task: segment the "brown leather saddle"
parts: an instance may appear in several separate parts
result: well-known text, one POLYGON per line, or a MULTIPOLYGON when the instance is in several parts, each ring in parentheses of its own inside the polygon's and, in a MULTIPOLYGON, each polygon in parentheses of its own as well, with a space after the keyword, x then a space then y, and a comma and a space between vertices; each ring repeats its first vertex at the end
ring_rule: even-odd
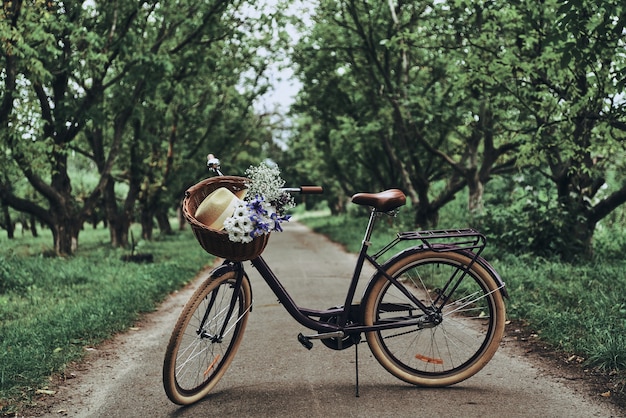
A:
POLYGON ((356 204, 361 205, 369 206, 380 212, 388 212, 406 204, 406 196, 400 189, 390 189, 377 193, 358 193, 352 196, 351 201, 356 204))

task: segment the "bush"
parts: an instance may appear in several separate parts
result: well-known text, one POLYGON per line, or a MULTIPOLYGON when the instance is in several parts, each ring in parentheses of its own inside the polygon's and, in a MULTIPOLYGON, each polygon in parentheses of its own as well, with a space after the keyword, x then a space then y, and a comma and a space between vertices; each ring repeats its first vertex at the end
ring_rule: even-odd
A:
POLYGON ((4 256, 0 255, 0 294, 2 294, 12 290, 16 292, 23 292, 34 283, 34 275, 29 272, 29 269, 25 268, 26 261, 20 259, 12 255, 4 256))
POLYGON ((554 194, 549 190, 552 186, 536 179, 527 183, 524 177, 520 177, 510 182, 500 181, 489 185, 495 190, 490 190, 483 214, 475 218, 475 222, 484 234, 488 235, 500 249, 516 254, 524 254, 529 253, 542 257, 557 257, 571 261, 573 255, 588 252, 584 249, 580 249, 583 243, 577 241, 572 233, 583 221, 574 214, 569 213, 565 207, 553 198, 554 194))

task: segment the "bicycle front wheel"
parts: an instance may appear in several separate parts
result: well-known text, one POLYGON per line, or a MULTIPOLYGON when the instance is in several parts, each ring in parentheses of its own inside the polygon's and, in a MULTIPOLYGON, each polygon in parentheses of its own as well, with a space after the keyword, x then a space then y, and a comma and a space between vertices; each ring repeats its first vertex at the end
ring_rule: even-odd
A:
POLYGON ((440 387, 455 384, 472 376, 482 369, 495 354, 503 334, 505 323, 505 307, 498 284, 485 268, 476 263, 468 270, 472 259, 462 253, 422 251, 406 255, 391 264, 385 271, 397 280, 403 288, 429 308, 424 312, 404 293, 383 275, 375 278, 364 297, 364 325, 390 324, 413 319, 411 326, 366 333, 367 342, 374 356, 385 369, 398 378, 412 384, 433 387, 440 387))
POLYGON ((188 405, 198 401, 208 394, 221 378, 231 363, 242 340, 252 301, 250 283, 245 273, 240 287, 236 287, 236 273, 231 271, 221 276, 207 279, 195 292, 183 310, 176 324, 167 347, 163 368, 163 384, 168 398, 173 402, 180 405, 188 405), (234 307, 230 309, 232 302, 234 307))

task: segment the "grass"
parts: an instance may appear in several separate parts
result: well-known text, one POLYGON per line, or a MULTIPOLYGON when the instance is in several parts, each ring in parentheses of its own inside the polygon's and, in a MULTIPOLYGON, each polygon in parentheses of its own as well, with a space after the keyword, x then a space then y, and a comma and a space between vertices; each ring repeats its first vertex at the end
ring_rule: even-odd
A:
POLYGON ((152 311, 165 296, 189 282, 203 266, 211 262, 210 257, 202 250, 189 230, 170 236, 163 236, 152 242, 138 242, 137 250, 143 253, 153 253, 155 262, 150 264, 127 263, 120 260, 128 251, 110 248, 107 244, 109 232, 103 229, 89 230, 81 232, 81 243, 78 254, 70 258, 48 258, 41 255, 49 250, 46 245, 53 241, 47 236, 35 239, 26 237, 14 240, 2 239, 3 253, 0 257, 0 414, 14 412, 20 403, 29 401, 50 375, 63 370, 66 364, 80 358, 87 347, 95 345, 132 325, 141 313, 152 311))
POLYGON ((617 370, 626 371, 626 342, 623 331, 626 327, 626 304, 623 299, 626 289, 626 268, 622 261, 611 260, 595 261, 578 265, 573 265, 547 260, 539 260, 528 257, 505 257, 498 262, 498 269, 507 282, 511 298, 508 305, 508 309, 512 318, 525 320, 532 326, 543 340, 564 351, 578 354, 587 360, 587 364, 604 371, 617 370))

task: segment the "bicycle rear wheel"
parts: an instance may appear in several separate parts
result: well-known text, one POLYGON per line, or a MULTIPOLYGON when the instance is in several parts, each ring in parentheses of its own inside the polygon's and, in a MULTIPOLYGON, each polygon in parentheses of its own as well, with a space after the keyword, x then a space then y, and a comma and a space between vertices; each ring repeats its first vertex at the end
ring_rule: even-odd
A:
POLYGON ((207 280, 196 290, 183 310, 175 326, 167 347, 163 368, 163 381, 165 392, 171 401, 180 405, 187 405, 198 401, 208 394, 221 378, 231 363, 242 340, 252 301, 250 284, 245 272, 240 287, 236 287, 236 273, 231 271, 221 276, 207 280), (229 308, 234 300, 234 308, 229 316, 229 308))
POLYGON ((382 274, 373 280, 364 297, 364 325, 389 323, 419 318, 419 324, 412 326, 366 333, 367 342, 374 356, 385 369, 398 378, 412 384, 434 387, 448 386, 469 378, 482 369, 495 354, 503 334, 505 323, 505 306, 497 283, 487 270, 475 262, 465 275, 464 271, 472 260, 462 253, 422 251, 406 255, 391 264, 385 271, 430 309, 430 315, 426 314, 382 274))

